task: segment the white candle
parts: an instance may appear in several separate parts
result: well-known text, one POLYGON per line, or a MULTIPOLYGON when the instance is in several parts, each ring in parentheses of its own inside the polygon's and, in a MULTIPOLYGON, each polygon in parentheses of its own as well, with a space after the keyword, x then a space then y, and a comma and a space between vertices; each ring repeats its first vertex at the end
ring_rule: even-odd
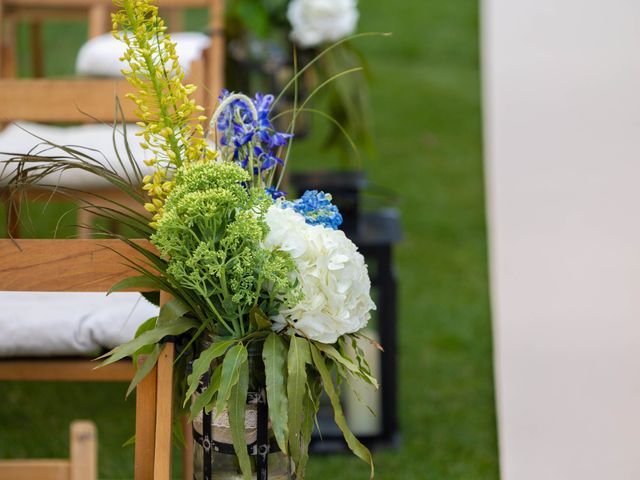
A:
MULTIPOLYGON (((354 378, 350 382, 352 388, 344 387, 344 401, 347 423, 355 435, 375 435, 381 432, 381 411, 382 403, 381 390, 358 378, 354 378)), ((381 372, 380 363, 380 351, 373 345, 365 339, 359 339, 358 344, 370 366, 372 376, 379 381, 381 372)), ((379 338, 377 332, 370 330, 364 330, 363 334, 377 342, 379 338)), ((353 350, 349 354, 354 355, 353 350)))

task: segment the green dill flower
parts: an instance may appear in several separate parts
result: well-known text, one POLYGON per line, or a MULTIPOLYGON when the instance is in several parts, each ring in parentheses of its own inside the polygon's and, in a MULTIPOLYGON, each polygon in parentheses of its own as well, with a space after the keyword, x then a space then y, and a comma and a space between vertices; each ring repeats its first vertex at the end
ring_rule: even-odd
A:
POLYGON ((262 245, 269 231, 264 216, 272 202, 264 191, 246 189, 242 184, 248 180, 247 171, 232 162, 210 162, 183 165, 176 173, 176 186, 166 199, 164 215, 157 221, 157 231, 150 239, 169 263, 167 273, 171 282, 191 291, 208 307, 209 321, 218 328, 216 332, 238 337, 250 332, 249 314, 256 305, 268 314, 281 308, 281 298, 299 298, 299 290, 295 282, 295 264, 288 253, 265 249, 262 245))

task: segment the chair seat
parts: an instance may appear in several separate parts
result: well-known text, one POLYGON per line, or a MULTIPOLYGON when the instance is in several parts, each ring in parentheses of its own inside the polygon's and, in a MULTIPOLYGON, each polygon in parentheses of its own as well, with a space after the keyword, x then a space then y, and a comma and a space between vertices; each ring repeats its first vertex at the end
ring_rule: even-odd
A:
MULTIPOLYGON (((10 125, 0 132, 0 152, 15 154, 31 153, 49 156, 69 156, 62 149, 49 147, 42 139, 54 144, 74 148, 99 161, 104 165, 109 164, 120 174, 126 173, 133 174, 133 168, 128 161, 121 126, 116 134, 116 143, 119 154, 123 161, 125 168, 120 165, 114 151, 112 125, 91 124, 67 127, 62 127, 26 122, 18 122, 10 125)), ((109 183, 97 176, 77 169, 73 169, 62 174, 51 175, 47 183, 86 190, 109 187, 109 183)), ((149 154, 143 151, 140 145, 140 137, 133 134, 141 129, 135 125, 127 125, 128 144, 133 155, 144 176, 153 170, 144 164, 144 160, 149 154)), ((0 170, 1 181, 5 184, 11 171, 7 168, 4 172, 0 170)), ((8 159, 8 155, 0 154, 0 161, 8 159)))
POLYGON ((107 297, 104 293, 66 293, 0 292, 0 350, 0 357, 35 357, 93 355, 131 340, 140 324, 158 313, 158 308, 148 302, 138 293, 115 293, 107 297))
MULTIPOLYGON (((84 44, 79 51, 76 61, 76 73, 80 75, 122 78, 121 70, 127 66, 120 59, 124 54, 126 47, 123 42, 115 38, 110 34, 104 34, 91 39, 84 44)), ((209 47, 211 40, 207 35, 197 32, 178 32, 171 34, 171 39, 176 45, 176 53, 183 71, 188 76, 191 63, 202 58, 204 51, 209 47)))

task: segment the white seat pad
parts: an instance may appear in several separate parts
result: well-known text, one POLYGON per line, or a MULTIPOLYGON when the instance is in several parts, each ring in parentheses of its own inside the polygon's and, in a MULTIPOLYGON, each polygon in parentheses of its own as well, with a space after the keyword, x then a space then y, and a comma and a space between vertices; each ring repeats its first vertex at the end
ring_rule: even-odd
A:
POLYGON ((51 293, 29 292, 0 292, 0 357, 94 355, 102 351, 113 348, 132 339, 139 325, 147 319, 157 315, 159 309, 148 302, 139 293, 115 293, 107 296, 103 293, 51 293))
MULTIPOLYGON (((112 77, 122 77, 121 71, 127 65, 119 59, 124 55, 126 47, 124 43, 109 34, 105 34, 88 40, 80 49, 76 60, 76 73, 82 75, 112 77)), ((207 35, 197 32, 179 32, 170 34, 171 39, 176 45, 176 52, 181 68, 188 77, 191 63, 201 58, 205 49, 210 46, 210 39, 207 35)))
MULTIPOLYGON (((104 165, 110 165, 121 175, 126 171, 129 175, 133 174, 133 169, 127 158, 122 127, 117 127, 116 142, 118 152, 125 166, 124 170, 119 163, 113 147, 113 126, 101 124, 91 124, 67 127, 54 126, 28 122, 17 122, 0 131, 0 151, 15 154, 31 153, 49 156, 69 156, 63 150, 46 145, 42 139, 54 144, 73 148, 99 161, 104 165)), ((61 175, 53 175, 47 179, 47 183, 82 189, 110 186, 108 182, 95 175, 74 168, 61 175)), ((153 170, 144 164, 144 159, 150 155, 140 148, 140 137, 133 135, 141 129, 136 125, 127 125, 127 140, 133 156, 144 176, 153 170)), ((4 183, 12 171, 7 167, 4 171, 0 170, 0 175, 4 183)), ((10 157, 0 154, 0 162, 10 157)))

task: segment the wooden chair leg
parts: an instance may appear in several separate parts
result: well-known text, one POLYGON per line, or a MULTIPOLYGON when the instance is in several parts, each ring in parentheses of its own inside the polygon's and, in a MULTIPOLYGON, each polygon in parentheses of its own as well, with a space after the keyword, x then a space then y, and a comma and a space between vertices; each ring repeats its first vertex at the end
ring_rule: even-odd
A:
POLYGON ((70 436, 70 480, 97 480, 97 432, 95 424, 89 421, 75 421, 71 423, 70 436))
POLYGON ((175 355, 175 345, 170 342, 165 344, 158 360, 157 369, 157 392, 156 415, 156 426, 154 464, 154 480, 169 480, 171 475, 171 461, 172 451, 171 447, 172 435, 173 391, 173 366, 175 355))
POLYGON ((91 227, 95 218, 93 214, 86 209, 80 208, 78 211, 78 237, 82 239, 86 239, 91 238, 92 232, 91 227))
POLYGON ((33 20, 29 26, 29 30, 31 46, 31 54, 32 76, 35 78, 44 78, 43 42, 42 37, 42 22, 39 20, 33 20))
POLYGON ((155 431, 156 413, 157 385, 157 366, 139 383, 136 389, 136 423, 135 456, 134 476, 135 480, 153 480, 154 470, 155 431))

